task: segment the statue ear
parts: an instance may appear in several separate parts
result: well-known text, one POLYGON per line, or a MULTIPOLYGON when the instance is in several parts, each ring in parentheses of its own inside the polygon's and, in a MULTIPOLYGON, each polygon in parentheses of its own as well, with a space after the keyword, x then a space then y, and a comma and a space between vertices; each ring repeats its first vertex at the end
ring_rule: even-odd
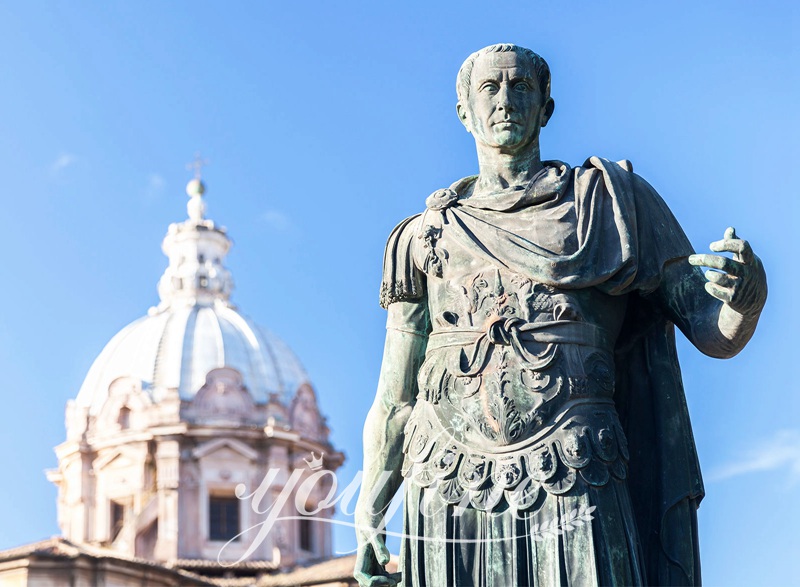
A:
POLYGON ((541 122, 540 127, 545 127, 547 124, 554 111, 554 101, 552 98, 548 98, 543 110, 542 114, 542 118, 541 122))
POLYGON ((456 106, 457 112, 459 119, 464 126, 467 132, 472 132, 471 131, 468 119, 467 110, 463 104, 459 101, 456 106))

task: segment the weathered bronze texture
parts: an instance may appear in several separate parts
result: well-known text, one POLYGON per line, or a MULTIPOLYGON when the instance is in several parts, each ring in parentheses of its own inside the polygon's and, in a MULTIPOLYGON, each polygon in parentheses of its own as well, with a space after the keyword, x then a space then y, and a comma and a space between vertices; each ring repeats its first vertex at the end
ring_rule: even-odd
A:
POLYGON ((428 197, 425 211, 404 221, 389 235, 379 302, 388 310, 387 335, 377 394, 364 428, 364 481, 357 511, 359 554, 354 574, 361 585, 503 585, 699 585, 696 510, 704 492, 676 357, 673 324, 703 353, 723 359, 737 354, 751 337, 768 294, 764 269, 749 245, 730 228, 710 247, 716 254, 697 254, 661 197, 624 161, 614 162, 592 156, 580 167, 540 159, 539 135, 554 111, 548 64, 532 51, 513 45, 493 45, 471 55, 458 73, 458 116, 476 144, 480 175, 464 178, 428 197), (385 509, 405 479, 404 534, 399 575, 388 575, 383 568, 389 557, 381 531, 385 509))

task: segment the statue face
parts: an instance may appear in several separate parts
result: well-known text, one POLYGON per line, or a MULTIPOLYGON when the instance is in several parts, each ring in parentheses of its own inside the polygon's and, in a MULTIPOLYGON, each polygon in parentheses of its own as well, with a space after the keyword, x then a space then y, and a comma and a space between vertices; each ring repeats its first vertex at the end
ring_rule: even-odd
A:
POLYGON ((468 131, 472 133, 476 141, 490 147, 495 147, 508 153, 523 150, 532 144, 538 136, 540 128, 545 125, 552 109, 539 89, 535 71, 529 61, 513 52, 490 52, 479 56, 474 63, 470 79, 470 91, 466 103, 459 103, 458 112, 468 131))

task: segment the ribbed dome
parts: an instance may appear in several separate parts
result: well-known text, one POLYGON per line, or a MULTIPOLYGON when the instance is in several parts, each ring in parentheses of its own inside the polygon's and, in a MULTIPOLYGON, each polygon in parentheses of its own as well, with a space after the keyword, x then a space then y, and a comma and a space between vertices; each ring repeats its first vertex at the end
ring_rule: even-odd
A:
POLYGON ((120 377, 132 377, 141 380, 157 402, 165 389, 177 388, 182 399, 191 399, 204 383, 210 370, 221 367, 232 367, 242 374, 244 383, 256 402, 265 404, 271 393, 277 394, 283 403, 288 405, 299 387, 309 379, 296 356, 280 339, 259 327, 231 307, 217 303, 206 306, 179 307, 141 318, 128 325, 112 338, 92 365, 76 399, 78 406, 90 408, 91 414, 99 411, 106 399, 110 383, 120 377))
POLYGON ((177 389, 182 399, 190 400, 206 382, 206 375, 215 368, 234 367, 242 376, 244 384, 257 403, 266 403, 273 392, 287 406, 301 385, 309 381, 298 359, 280 339, 260 328, 243 315, 228 301, 234 283, 223 262, 231 244, 224 228, 205 218, 204 185, 197 179, 189 183, 187 192, 190 196, 187 221, 170 226, 161 248, 169 258, 169 264, 159 283, 160 304, 145 316, 131 323, 112 338, 92 365, 76 399, 76 404, 97 414, 108 397, 109 385, 119 377, 130 377, 142 381, 142 386, 157 403, 168 389, 177 389))

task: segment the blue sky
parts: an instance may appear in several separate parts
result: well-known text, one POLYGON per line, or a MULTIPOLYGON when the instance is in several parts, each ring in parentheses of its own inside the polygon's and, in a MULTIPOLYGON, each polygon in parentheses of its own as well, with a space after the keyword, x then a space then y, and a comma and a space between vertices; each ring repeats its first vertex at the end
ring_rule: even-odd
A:
MULTIPOLYGON (((701 555, 707 585, 788 584, 798 548, 800 477, 800 394, 793 366, 797 352, 797 272, 786 265, 797 242, 798 16, 790 1, 758 2, 415 2, 393 3, 51 2, 0 4, 0 150, 4 300, 0 321, 0 371, 4 381, 0 422, 0 549, 57 534, 55 492, 42 473, 57 464, 52 448, 64 439, 64 403, 76 394, 90 364, 113 334, 157 302, 156 282, 167 263, 159 245, 169 223, 185 218, 186 164, 197 150, 212 161, 205 171, 209 216, 227 226, 235 244, 228 261, 237 285, 233 298, 243 311, 287 341, 311 373, 338 446, 349 455, 342 476, 350 479, 361 466, 360 430, 374 393, 382 349, 384 313, 376 304, 384 240, 397 221, 421 209, 427 194, 477 170, 474 145, 455 117, 455 74, 468 53, 493 42, 515 42, 540 52, 551 64, 556 111, 541 138, 543 156, 578 165, 591 155, 628 160, 664 196, 699 252, 731 225, 751 243, 767 268, 771 297, 750 347, 729 362, 707 359, 681 338, 679 352, 708 495, 700 510, 701 555)), ((353 543, 348 533, 337 531, 336 542, 343 551, 353 543)))

